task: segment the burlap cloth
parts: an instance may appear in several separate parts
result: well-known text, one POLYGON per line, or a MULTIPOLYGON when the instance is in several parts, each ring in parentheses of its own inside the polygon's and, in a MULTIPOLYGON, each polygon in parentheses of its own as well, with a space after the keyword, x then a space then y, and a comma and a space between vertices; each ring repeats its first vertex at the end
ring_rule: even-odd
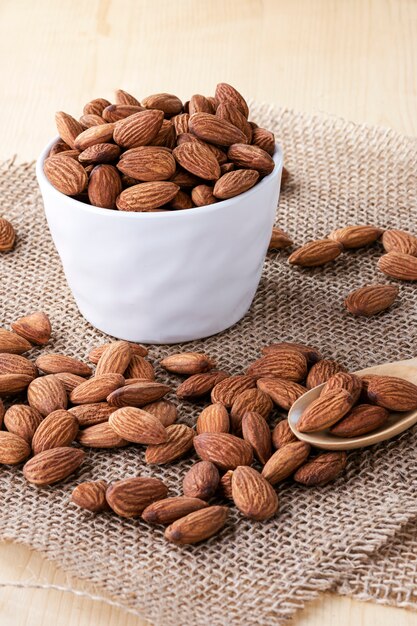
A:
MULTIPOLYGON (((24 482, 20 469, 1 467, 0 538, 21 542, 35 548, 69 572, 98 585, 103 594, 160 626, 268 626, 282 623, 322 591, 331 589, 365 599, 417 609, 417 498, 416 477, 417 429, 413 429, 389 442, 351 454, 345 477, 323 488, 308 489, 288 483, 279 486, 280 514, 268 523, 255 523, 242 518, 232 507, 230 523, 220 535, 199 546, 182 548, 164 542, 162 529, 134 520, 124 520, 111 514, 93 515, 68 503, 73 485, 88 479, 114 479, 141 474, 159 476, 168 482, 173 494, 180 492, 181 477, 191 460, 156 469, 145 466, 142 449, 133 447, 114 452, 90 451, 78 475, 53 488, 39 489, 24 482)), ((358 126, 341 120, 307 116, 259 105, 252 118, 275 131, 285 151, 285 163, 293 177, 281 198, 277 223, 292 235, 297 243, 326 235, 333 228, 351 223, 367 223, 416 230, 417 200, 417 141, 380 129, 358 126)), ((321 269, 303 271, 288 267, 285 253, 269 254, 259 290, 249 313, 237 326, 215 337, 181 346, 185 349, 203 349, 217 358, 220 366, 234 374, 242 371, 267 341, 280 340, 308 341, 353 369, 416 356, 417 291, 411 283, 402 283, 399 301, 389 313, 370 319, 355 319, 346 313, 341 302, 348 291, 371 281, 388 282, 375 268, 380 248, 343 254, 335 263, 321 269)), ((0 184, 2 213, 16 224, 19 239, 15 252, 0 256, 1 324, 5 325, 18 316, 40 308, 51 316, 55 339, 50 349, 84 357, 89 348, 106 338, 80 317, 66 283, 45 223, 33 165, 3 164, 0 184)), ((180 405, 181 420, 192 424, 202 406, 180 405)), ((153 347, 149 354, 156 360, 179 347, 153 347)))

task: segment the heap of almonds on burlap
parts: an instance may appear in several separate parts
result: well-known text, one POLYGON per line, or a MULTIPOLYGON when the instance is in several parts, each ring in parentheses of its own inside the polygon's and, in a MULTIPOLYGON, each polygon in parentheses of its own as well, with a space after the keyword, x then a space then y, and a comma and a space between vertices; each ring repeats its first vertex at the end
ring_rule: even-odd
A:
POLYGON ((154 369, 143 346, 125 341, 117 341, 94 348, 87 357, 96 366, 94 374, 89 365, 73 357, 44 352, 34 362, 22 355, 35 345, 44 346, 50 339, 51 327, 48 317, 41 311, 12 322, 12 330, 0 329, 0 395, 15 400, 20 393, 19 401, 6 408, 0 400, 0 413, 6 430, 0 431, 0 463, 18 465, 24 462, 23 473, 28 481, 40 487, 56 484, 75 472, 84 459, 83 447, 106 449, 135 445, 146 446, 145 462, 150 465, 168 464, 193 451, 200 458, 183 477, 183 496, 169 497, 167 486, 157 478, 139 476, 118 480, 109 485, 103 480, 80 483, 72 492, 72 502, 92 512, 110 511, 127 518, 141 517, 148 523, 166 525, 165 538, 178 544, 196 543, 212 536, 224 526, 229 511, 223 500, 232 500, 243 515, 254 520, 265 520, 276 514, 278 509, 277 484, 290 478, 304 485, 322 485, 337 477, 346 466, 346 454, 342 452, 313 452, 307 443, 297 440, 284 418, 271 430, 268 420, 274 406, 285 412, 306 390, 326 382, 319 398, 308 407, 300 419, 299 430, 305 432, 329 428, 334 436, 350 437, 369 432, 381 426, 391 411, 407 411, 417 408, 417 386, 397 378, 382 376, 359 377, 348 373, 342 365, 331 359, 324 359, 315 348, 300 344, 283 342, 265 347, 262 356, 239 376, 215 369, 215 364, 207 354, 193 352, 172 354, 161 361, 162 367, 172 374, 185 377, 176 390, 176 396, 183 401, 198 402, 210 397, 212 403, 203 408, 193 428, 179 422, 175 404, 165 398, 172 388, 156 381, 154 369))

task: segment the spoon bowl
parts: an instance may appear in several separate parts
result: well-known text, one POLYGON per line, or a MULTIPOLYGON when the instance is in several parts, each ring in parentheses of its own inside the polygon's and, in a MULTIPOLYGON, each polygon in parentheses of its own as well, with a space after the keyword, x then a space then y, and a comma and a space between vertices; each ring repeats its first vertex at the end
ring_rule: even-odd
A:
MULTIPOLYGON (((291 408, 288 415, 289 426, 297 438, 319 448, 329 450, 346 450, 369 446, 391 438, 401 433, 417 423, 417 410, 400 413, 390 413, 388 420, 379 428, 365 435, 354 437, 336 437, 326 430, 309 433, 300 433, 297 428, 298 421, 308 405, 319 397, 324 384, 310 390, 298 399, 291 408)), ((399 377, 417 385, 417 358, 374 366, 355 372, 358 375, 372 374, 399 377)))

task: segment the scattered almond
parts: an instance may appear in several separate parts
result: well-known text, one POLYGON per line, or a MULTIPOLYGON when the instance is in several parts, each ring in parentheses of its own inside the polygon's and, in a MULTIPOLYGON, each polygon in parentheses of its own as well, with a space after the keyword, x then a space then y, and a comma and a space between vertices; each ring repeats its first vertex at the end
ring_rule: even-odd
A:
POLYGON ((233 471, 232 480, 232 494, 233 500, 238 509, 248 518, 260 521, 273 517, 278 509, 278 497, 270 483, 261 474, 251 467, 243 466, 239 466, 233 471))
POLYGON ((106 498, 107 483, 102 480, 97 480, 99 481, 83 482, 76 486, 73 491, 71 497, 72 502, 78 506, 92 512, 101 512, 109 509, 106 498))
POLYGON ((43 312, 36 312, 20 318, 11 324, 12 329, 21 337, 22 337, 31 343, 38 345, 45 345, 49 340, 51 336, 51 325, 48 316, 43 312))
POLYGON ((115 482, 109 486, 106 492, 106 498, 109 505, 114 512, 123 517, 132 518, 140 516, 144 509, 153 502, 165 498, 169 490, 160 479, 144 477, 136 477, 120 480, 115 482))
POLYGON ((166 528, 165 537, 168 541, 181 545, 194 544, 209 538, 221 530, 225 524, 228 516, 228 511, 227 507, 221 506, 210 506, 191 513, 179 519, 166 528))
POLYGON ((198 498, 204 500, 209 500, 215 493, 219 485, 220 477, 217 467, 212 463, 208 461, 202 461, 195 463, 185 475, 183 481, 183 489, 184 495, 194 498, 198 498))
POLYGON ((389 308, 397 298, 400 289, 394 285, 369 285, 358 289, 350 293, 344 301, 345 306, 349 312, 356 316, 364 316, 368 317, 379 313, 389 308))
POLYGON ((294 475, 294 480, 297 482, 307 486, 312 486, 323 485, 334 479, 345 469, 347 462, 346 452, 330 452, 320 454, 298 469, 294 475))

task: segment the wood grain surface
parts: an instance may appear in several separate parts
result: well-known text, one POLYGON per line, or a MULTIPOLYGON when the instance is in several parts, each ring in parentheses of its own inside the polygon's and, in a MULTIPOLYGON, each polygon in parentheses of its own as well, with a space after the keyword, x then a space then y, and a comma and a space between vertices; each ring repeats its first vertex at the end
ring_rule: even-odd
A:
MULTIPOLYGON (((358 122, 381 125, 409 135, 417 135, 417 2, 413 0, 140 0, 0 0, 0 75, 2 90, 0 124, 0 160, 16 154, 19 161, 33 160, 55 132, 54 112, 61 109, 78 116, 85 102, 100 95, 111 100, 114 89, 121 87, 141 97, 160 91, 174 92, 186 100, 192 93, 211 94, 219 80, 233 83, 248 97, 312 113, 325 113, 358 122)), ((103 602, 82 597, 85 591, 100 594, 81 581, 73 580, 39 555, 22 546, 0 544, 0 626, 141 626, 143 621, 103 602), (59 586, 57 590, 15 588, 6 583, 59 586), (78 591, 76 595, 58 589, 70 587, 78 591)), ((295 618, 295 626, 417 626, 417 614, 398 609, 361 603, 327 593, 295 618)))

